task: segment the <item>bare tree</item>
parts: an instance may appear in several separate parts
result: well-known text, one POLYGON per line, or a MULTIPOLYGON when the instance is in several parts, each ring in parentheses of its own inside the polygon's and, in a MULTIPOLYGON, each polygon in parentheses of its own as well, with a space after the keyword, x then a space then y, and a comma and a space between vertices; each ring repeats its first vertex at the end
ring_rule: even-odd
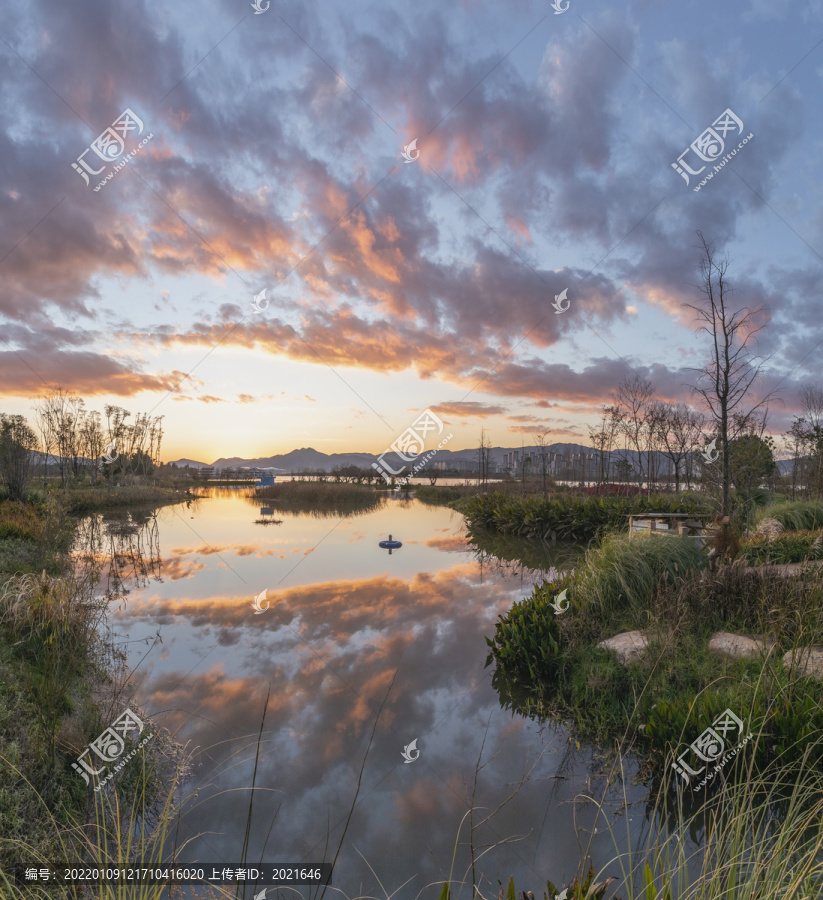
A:
POLYGON ((478 477, 484 488, 487 484, 490 468, 490 455, 491 445, 489 440, 485 434, 485 429, 481 429, 480 441, 478 447, 478 477))
POLYGON ((548 453, 547 436, 548 432, 545 432, 536 436, 536 442, 538 449, 538 458, 540 469, 540 474, 542 475, 543 495, 544 499, 548 498, 548 453))
POLYGON ((816 386, 807 386, 800 390, 800 399, 803 416, 806 425, 804 433, 806 449, 806 454, 809 458, 807 463, 804 467, 806 476, 805 481, 810 495, 814 492, 819 493, 823 492, 823 389, 816 386))
POLYGON ((43 451, 43 478, 47 478, 49 461, 52 449, 56 442, 56 437, 54 419, 48 403, 48 398, 39 398, 35 404, 34 411, 36 425, 41 437, 43 451))
POLYGON ((628 442, 634 449, 637 455, 638 467, 638 486, 642 489, 644 471, 643 462, 643 455, 647 450, 648 414, 649 406, 653 393, 651 382, 636 375, 621 383, 612 397, 614 404, 619 410, 619 419, 620 427, 628 442))
POLYGON ((70 394, 60 386, 39 399, 36 408, 37 421, 47 454, 54 447, 61 479, 61 483, 64 488, 71 474, 76 476, 79 472, 79 450, 76 432, 79 416, 84 405, 81 398, 70 394))
POLYGON ((661 401, 658 405, 659 435, 661 453, 671 461, 674 472, 676 492, 680 491, 682 473, 690 475, 688 461, 702 433, 704 423, 701 415, 682 401, 675 405, 666 404, 661 401))
POLYGON ((734 312, 729 306, 729 295, 732 291, 725 278, 730 263, 728 258, 717 259, 713 247, 698 230, 703 254, 700 265, 702 279, 699 288, 703 296, 700 302, 686 306, 696 314, 699 324, 697 331, 707 333, 711 340, 711 359, 700 372, 697 384, 692 389, 700 395, 709 413, 721 444, 722 475, 721 480, 722 497, 721 513, 725 516, 730 514, 730 494, 731 482, 729 441, 736 437, 734 413, 738 413, 744 421, 769 401, 768 395, 744 412, 742 406, 765 361, 752 353, 750 343, 763 326, 757 326, 757 315, 761 310, 751 311, 745 307, 734 312))
POLYGON ((648 490, 650 494, 653 487, 658 484, 660 475, 660 462, 665 446, 665 433, 667 425, 668 411, 668 404, 661 401, 650 401, 646 404, 645 426, 644 430, 647 450, 648 474, 648 490))
POLYGON ((807 423, 804 417, 795 417, 786 437, 787 447, 793 454, 792 461, 791 491, 792 500, 796 499, 796 493, 801 465, 801 458, 804 454, 807 442, 807 423))
POLYGON ((608 406, 603 406, 599 427, 589 426, 589 437, 596 452, 597 462, 597 482, 601 484, 608 481, 611 468, 611 456, 619 424, 619 414, 615 408, 608 406))
POLYGON ((102 467, 102 455, 105 448, 105 441, 101 425, 100 413, 96 411, 88 411, 82 418, 79 428, 79 441, 85 467, 89 474, 89 478, 92 485, 97 483, 102 467))

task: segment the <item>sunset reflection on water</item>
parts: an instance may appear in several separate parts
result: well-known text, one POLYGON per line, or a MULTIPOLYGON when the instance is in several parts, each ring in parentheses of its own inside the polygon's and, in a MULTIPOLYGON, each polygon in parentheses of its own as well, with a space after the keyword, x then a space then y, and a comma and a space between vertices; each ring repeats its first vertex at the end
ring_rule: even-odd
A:
MULTIPOLYGON (((192 839, 180 861, 240 860, 257 739, 267 692, 271 689, 258 766, 248 860, 331 861, 350 809, 375 718, 391 684, 368 757, 358 800, 332 882, 349 894, 379 888, 364 858, 390 891, 414 876, 414 891, 447 876, 460 823, 469 806, 475 767, 486 734, 475 805, 495 808, 526 778, 516 797, 474 836, 477 845, 526 836, 483 857, 481 870, 492 883, 513 873, 520 884, 539 885, 572 877, 578 858, 571 800, 588 775, 589 754, 584 748, 558 781, 553 777, 570 746, 563 728, 543 727, 502 710, 485 663, 495 620, 542 579, 541 572, 482 556, 467 542, 460 514, 413 500, 385 500, 377 510, 347 518, 321 518, 274 509, 281 526, 254 525, 260 510, 240 492, 209 490, 202 501, 157 511, 161 578, 133 586, 123 602, 112 604, 112 625, 126 643, 140 706, 181 740, 201 749, 188 790, 199 789, 198 805, 185 814, 179 840, 192 839), (390 556, 377 545, 391 533, 404 544, 390 556), (256 616, 251 601, 265 588, 269 608, 256 616), (420 757, 405 764, 403 748, 416 738, 420 757)), ((592 805, 577 808, 577 824, 594 829, 592 805)), ((609 840, 596 839, 592 849, 606 860, 614 853, 609 840)), ((462 865, 469 857, 465 846, 457 855, 462 865)))

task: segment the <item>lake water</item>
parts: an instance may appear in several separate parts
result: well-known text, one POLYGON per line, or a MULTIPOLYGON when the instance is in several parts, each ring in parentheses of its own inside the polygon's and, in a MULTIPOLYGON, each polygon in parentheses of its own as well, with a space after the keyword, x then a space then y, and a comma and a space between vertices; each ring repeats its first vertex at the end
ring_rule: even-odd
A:
MULTIPOLYGON (((258 525, 262 503, 251 504, 242 492, 205 488, 203 500, 159 510, 135 528, 96 517, 84 525, 104 540, 97 552, 114 553, 129 592, 124 601, 111 603, 111 625, 125 642, 138 704, 182 742, 200 748, 188 792, 199 791, 183 818, 178 841, 190 840, 178 862, 239 862, 244 838, 257 737, 267 692, 271 690, 258 767, 248 859, 309 864, 333 859, 355 796, 360 769, 380 710, 356 803, 331 883, 348 897, 398 892, 397 898, 436 897, 443 879, 467 880, 471 895, 468 812, 474 790, 475 825, 510 798, 474 835, 475 846, 487 850, 475 867, 483 894, 497 896, 497 879, 542 896, 547 878, 559 885, 570 881, 588 841, 596 870, 626 845, 628 828, 635 844, 645 828, 645 788, 630 785, 633 763, 626 762, 628 809, 623 806, 623 784, 613 784, 605 810, 617 836, 613 840, 590 798, 601 798, 606 788, 604 757, 596 748, 576 747, 562 727, 538 724, 503 710, 492 684, 484 636, 492 635, 497 617, 526 595, 552 561, 553 550, 533 548, 528 567, 478 551, 467 543, 462 517, 449 509, 388 497, 373 512, 345 517, 277 511, 275 502, 265 501, 281 524, 258 525), (404 546, 390 554, 377 545, 391 533, 404 546), (265 589, 269 608, 256 615, 251 601, 265 589), (406 763, 402 752, 414 740, 420 755, 406 763)), ((607 874, 621 875, 617 864, 607 874)))

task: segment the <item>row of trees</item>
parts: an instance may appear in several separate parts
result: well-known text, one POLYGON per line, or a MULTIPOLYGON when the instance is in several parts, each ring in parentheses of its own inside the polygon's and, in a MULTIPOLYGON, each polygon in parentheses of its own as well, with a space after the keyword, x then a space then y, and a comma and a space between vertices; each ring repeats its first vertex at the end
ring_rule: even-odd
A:
MULTIPOLYGON (((661 481, 660 459, 670 461, 676 491, 698 479, 704 487, 715 489, 723 516, 730 513, 732 487, 746 493, 773 482, 777 469, 774 459, 774 440, 765 433, 773 391, 755 396, 754 387, 767 360, 754 354, 754 343, 766 317, 762 309, 735 308, 730 301, 732 290, 727 279, 729 258, 718 258, 712 245, 698 232, 700 243, 700 299, 688 308, 695 314, 698 332, 709 336, 708 362, 696 371, 691 391, 696 403, 669 404, 658 398, 650 381, 636 374, 619 385, 603 409, 599 425, 588 428, 596 459, 597 481, 605 484, 613 471, 621 481, 633 477, 650 491, 661 481)), ((810 496, 823 494, 823 388, 807 387, 800 392, 801 415, 796 417, 787 437, 794 460, 791 487, 793 497, 800 491, 810 496)), ((531 469, 542 474, 546 493, 547 459, 545 434, 537 438, 538 452, 531 469)), ((478 454, 481 467, 488 458, 488 446, 482 434, 478 454)))
MULTIPOLYGON (((589 428, 589 436, 595 451, 598 482, 607 482, 614 471, 622 481, 633 479, 651 490, 672 475, 675 490, 690 489, 695 480, 705 484, 723 485, 723 446, 717 429, 710 416, 684 402, 669 404, 655 398, 651 382, 635 376, 619 385, 612 398, 613 402, 603 407, 599 426, 589 428), (667 473, 661 473, 661 460, 668 460, 667 473), (631 461, 627 450, 633 451, 631 461)), ((765 434, 766 410, 735 413, 730 417, 725 446, 727 451, 729 484, 737 489, 750 490, 776 474, 773 439, 765 434)))
POLYGON ((35 405, 35 419, 41 442, 44 468, 53 460, 58 467, 62 485, 86 475, 92 484, 96 484, 101 474, 118 474, 149 475, 158 462, 163 433, 162 428, 162 416, 152 417, 148 414, 137 413, 133 422, 126 421, 132 414, 120 406, 104 405, 105 427, 99 411, 86 409, 83 398, 69 393, 60 387, 39 398, 35 405), (115 457, 111 465, 103 459, 104 452, 109 457, 115 457))
POLYGON ((809 386, 801 389, 800 396, 801 416, 796 416, 787 436, 787 444, 793 458, 791 481, 793 499, 799 491, 810 496, 823 496, 823 387, 809 386))
POLYGON ((23 499, 28 481, 35 469, 36 451, 41 450, 44 478, 50 467, 58 469, 61 485, 65 487, 71 481, 87 478, 91 484, 97 484, 101 476, 107 478, 123 475, 150 475, 158 462, 163 433, 161 417, 138 413, 132 422, 127 421, 131 416, 129 410, 109 404, 104 407, 105 424, 100 412, 86 409, 84 399, 57 387, 35 402, 35 432, 22 415, 0 415, 0 474, 12 499, 23 499))

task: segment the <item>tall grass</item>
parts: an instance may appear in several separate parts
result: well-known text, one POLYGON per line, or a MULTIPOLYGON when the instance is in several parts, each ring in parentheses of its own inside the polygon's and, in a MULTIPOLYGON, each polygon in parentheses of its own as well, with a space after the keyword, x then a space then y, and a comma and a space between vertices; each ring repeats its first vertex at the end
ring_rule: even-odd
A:
POLYGON ((10 655, 18 661, 18 678, 39 720, 39 735, 47 752, 47 759, 52 768, 57 766, 60 728, 64 718, 77 707, 75 690, 90 674, 101 672, 106 661, 97 637, 97 628, 104 614, 105 603, 92 597, 93 582, 89 579, 81 581, 73 577, 52 577, 44 572, 39 575, 28 574, 7 579, 0 589, 0 639, 10 655))
MULTIPOLYGON (((602 814, 597 824, 610 835, 616 854, 596 873, 590 872, 585 886, 578 875, 566 896, 578 900, 600 896, 596 889, 610 881, 614 896, 630 900, 811 900, 823 896, 823 772, 806 758, 790 764, 779 760, 760 772, 750 760, 740 757, 735 762, 745 776, 724 783, 716 793, 698 806, 686 802, 681 790, 675 796, 664 782, 645 815, 650 823, 643 842, 633 845, 627 821, 625 835, 620 835, 596 798, 580 797, 595 805, 602 814)), ((526 895, 525 886, 509 881, 507 900, 526 895)), ((556 889, 550 882, 543 898, 555 900, 556 889)), ((459 898, 461 885, 452 886, 452 897, 459 898)), ((816 748, 819 759, 823 747, 816 748)), ((622 766, 622 758, 614 766, 622 766)))
POLYGON ((25 504, 11 501, 0 501, 0 576, 46 570, 56 575, 65 566, 65 556, 72 544, 73 525, 62 504, 54 496, 25 504))
MULTIPOLYGON (((28 900, 36 888, 15 884, 5 870, 25 859, 25 866, 53 866, 61 860, 72 866, 97 868, 164 867, 173 864, 186 867, 178 858, 197 834, 178 844, 179 825, 188 802, 190 813, 197 803, 197 790, 190 791, 191 804, 182 794, 183 783, 191 776, 194 754, 176 742, 161 728, 153 750, 140 753, 98 793, 89 785, 85 815, 70 815, 60 822, 33 784, 28 783, 48 818, 57 839, 45 849, 0 833, 0 856, 11 853, 7 867, 0 866, 0 900, 28 900)), ((79 900, 94 896, 107 900, 154 900, 184 896, 222 898, 237 897, 242 887, 241 883, 211 884, 193 888, 150 884, 50 885, 48 896, 79 900)), ((256 783, 271 688, 270 683, 254 747, 253 770, 248 790, 249 800, 240 859, 234 858, 225 862, 252 866, 255 860, 248 860, 255 793, 261 790, 256 783)), ((350 809, 332 863, 336 863, 356 808, 366 764, 383 710, 394 683, 393 677, 376 714, 360 769, 350 809)), ((273 815, 269 832, 261 852, 265 851, 279 808, 273 815)), ((18 777, 26 781, 25 774, 13 765, 7 767, 18 777)), ((327 888, 308 888, 316 892, 317 900, 322 900, 327 888)), ((229 761, 246 750, 244 746, 230 755, 229 761)), ((247 899, 251 888, 259 885, 245 884, 247 899)), ((9 763, 0 752, 0 765, 9 763)))
POLYGON ((782 655, 801 647, 823 645, 823 571, 789 577, 735 563, 710 572, 685 539, 672 536, 610 536, 601 550, 589 550, 586 563, 572 573, 539 587, 501 618, 489 643, 495 667, 492 682, 506 706, 531 717, 560 719, 581 737, 601 742, 616 739, 628 728, 647 758, 658 760, 667 742, 677 741, 688 721, 705 712, 706 724, 725 707, 745 709, 755 719, 765 714, 754 698, 756 684, 772 712, 768 745, 771 753, 798 740, 805 745, 816 728, 823 730, 823 709, 815 683, 801 678, 791 693, 787 687, 789 676, 782 663, 782 655), (708 645, 716 630, 760 637, 767 649, 756 657, 737 659, 713 652, 708 645), (627 630, 643 630, 650 645, 634 665, 623 666, 611 652, 596 648, 598 642, 627 630), (571 605, 569 611, 557 616, 549 603, 565 588, 571 605), (648 550, 651 559, 634 560, 648 550), (685 557, 676 552, 683 545, 685 557))
POLYGON ((661 583, 672 583, 691 572, 705 569, 708 564, 707 556, 694 539, 669 534, 649 535, 639 533, 634 535, 622 534, 606 535, 599 547, 588 550, 583 564, 578 566, 569 581, 572 602, 595 606, 605 613, 629 606, 635 609, 649 608, 661 583))
POLYGON ((764 507, 758 508, 754 516, 755 526, 767 518, 774 518, 787 530, 803 531, 823 528, 823 501, 817 500, 800 500, 781 503, 777 503, 764 507))

